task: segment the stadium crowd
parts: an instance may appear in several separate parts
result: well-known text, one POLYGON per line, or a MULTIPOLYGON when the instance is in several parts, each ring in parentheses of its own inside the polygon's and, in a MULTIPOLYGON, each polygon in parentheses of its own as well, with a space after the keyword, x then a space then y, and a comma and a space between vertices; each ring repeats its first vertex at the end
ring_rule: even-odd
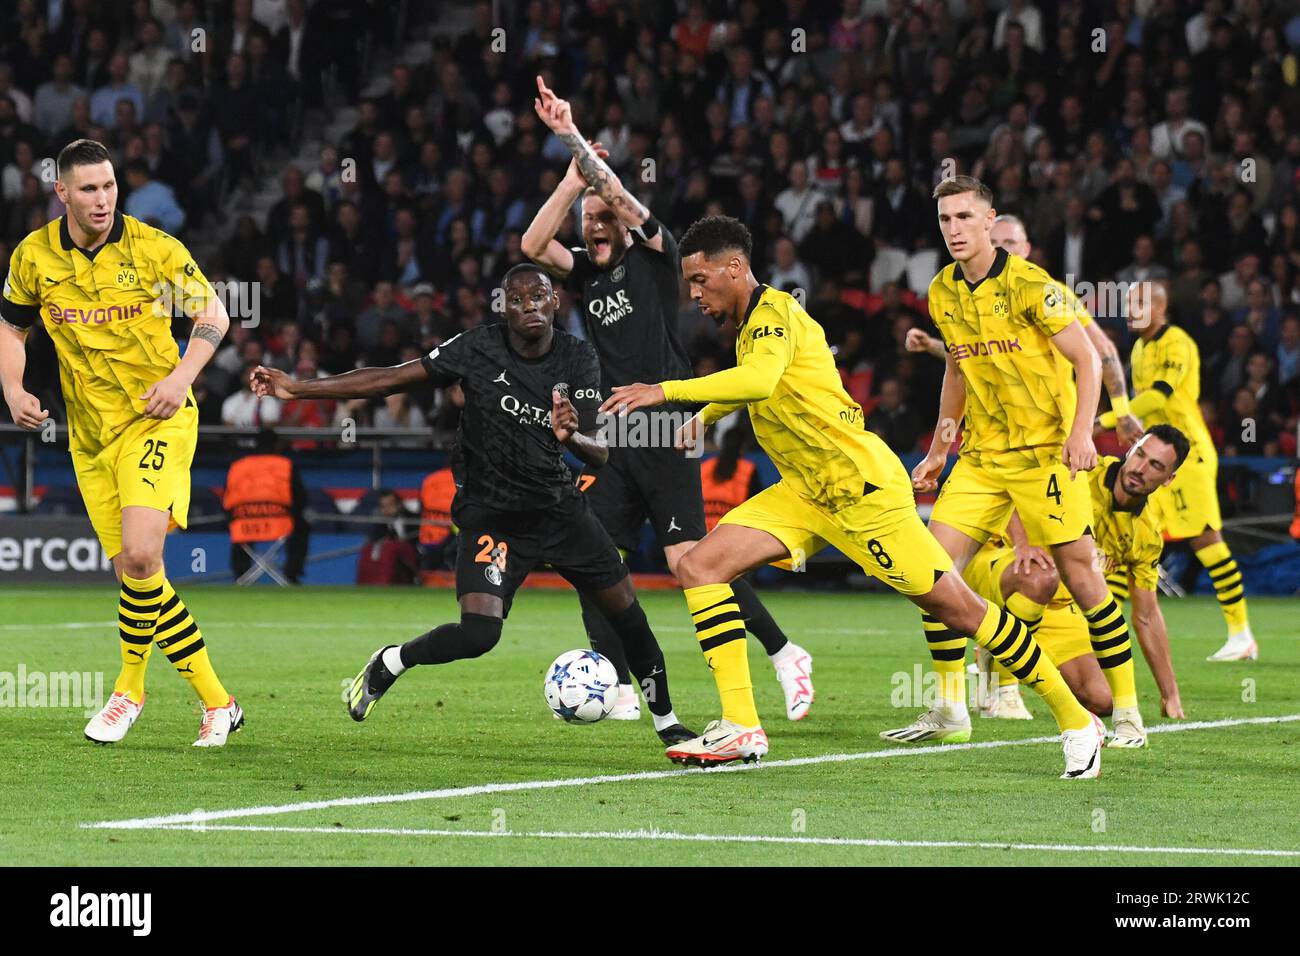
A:
MULTIPOLYGON (((711 0, 533 0, 471 6, 472 28, 457 37, 438 36, 423 4, 411 4, 410 34, 433 34, 432 58, 404 59, 394 31, 369 37, 398 56, 384 84, 373 84, 359 51, 366 32, 391 21, 392 4, 375 0, 18 1, 0 31, 0 244, 4 262, 22 236, 61 214, 50 167, 61 146, 83 135, 109 144, 120 176, 121 209, 194 243, 201 234, 228 236, 203 267, 212 282, 257 283, 258 325, 240 324, 196 386, 203 422, 329 424, 346 416, 377 425, 452 427, 458 396, 432 389, 375 403, 278 402, 251 394, 245 370, 268 362, 302 377, 412 359, 460 331, 494 319, 491 291, 508 268, 521 261, 520 236, 565 171, 570 154, 533 113, 536 75, 573 102, 578 127, 608 150, 611 165, 675 234, 709 212, 738 216, 755 234, 755 274, 783 290, 802 289, 872 427, 901 454, 918 450, 936 414, 942 363, 903 348, 908 328, 930 327, 924 297, 929 277, 947 261, 929 193, 943 176, 969 171, 994 186, 997 210, 1023 220, 1035 260, 1076 288, 1128 355, 1127 330, 1105 283, 1168 280, 1172 317, 1201 347, 1204 414, 1225 454, 1295 454, 1300 370, 1300 16, 1269 0, 1006 0, 711 0), (354 103, 358 122, 309 169, 282 164, 306 110, 331 108, 354 103), (277 176, 284 194, 264 218, 226 216, 223 201, 267 176, 277 176), (1249 443, 1236 423, 1248 417, 1258 424, 1249 443)), ((683 299, 681 326, 699 373, 731 363, 729 343, 683 299)), ((33 360, 32 372, 58 410, 56 379, 33 360)), ((565 296, 567 328, 581 335, 581 318, 565 296)))

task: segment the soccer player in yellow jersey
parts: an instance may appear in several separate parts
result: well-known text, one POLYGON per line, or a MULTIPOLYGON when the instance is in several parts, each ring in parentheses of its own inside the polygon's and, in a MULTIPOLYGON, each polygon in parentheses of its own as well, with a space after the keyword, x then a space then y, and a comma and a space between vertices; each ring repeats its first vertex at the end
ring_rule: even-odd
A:
MULTIPOLYGON (((1167 630, 1157 600, 1158 564, 1163 544, 1155 508, 1147 506, 1153 493, 1170 484, 1188 453, 1189 443, 1179 430, 1168 425, 1156 425, 1139 438, 1123 460, 1104 456, 1087 476, 1093 505, 1097 560, 1107 575, 1121 581, 1132 592, 1136 633, 1160 694, 1162 715, 1175 718, 1185 717, 1169 650, 1167 630)), ((1007 529, 1010 544, 990 539, 966 567, 963 576, 975 591, 997 604, 1013 604, 1017 593, 1047 608, 1034 635, 1083 704, 1101 717, 1112 712, 1112 696, 1090 642, 1086 622, 1063 586, 1048 555, 1028 544, 1019 520, 1014 515, 1007 529)), ((1131 748, 1145 746, 1145 736, 1122 732, 1111 737, 1110 747, 1131 748)), ((999 666, 999 682, 1010 679, 999 666)))
POLYGON ((67 214, 30 234, 14 250, 0 305, 0 383, 15 423, 35 430, 49 415, 23 386, 26 332, 40 321, 55 345, 68 418, 69 444, 77 481, 91 521, 120 582, 118 611, 121 669, 108 703, 85 727, 86 738, 101 744, 121 741, 140 714, 145 700, 144 677, 154 643, 201 698, 204 713, 196 746, 221 746, 244 722, 241 709, 216 676, 198 626, 164 574, 163 540, 172 525, 186 526, 190 493, 189 470, 197 438, 198 409, 189 387, 229 328, 227 312, 184 246, 166 233, 116 211, 118 190, 109 154, 99 142, 77 139, 58 154, 56 191, 67 214), (173 302, 195 320, 184 358, 171 334, 173 302))
MULTIPOLYGON (((1211 661, 1255 660, 1259 650, 1249 625, 1242 575, 1221 533, 1222 523, 1216 486, 1218 455, 1199 408, 1200 364, 1198 348, 1188 332, 1167 322, 1168 293, 1160 282, 1142 282, 1130 288, 1127 299, 1129 327, 1140 335, 1132 349, 1131 368, 1134 392, 1131 409, 1145 424, 1168 423, 1182 431, 1192 444, 1190 456, 1172 484, 1153 499, 1153 505, 1160 511, 1163 530, 1173 540, 1189 539, 1198 559, 1209 574, 1229 630, 1225 645, 1207 659, 1211 661)), ((1098 420, 1103 428, 1115 427, 1114 415, 1107 413, 1098 420)))
POLYGON ((677 439, 682 446, 701 440, 704 426, 746 405, 756 439, 781 473, 781 480, 730 512, 679 563, 677 569, 702 648, 721 696, 722 716, 699 737, 667 748, 670 760, 701 765, 760 758, 769 746, 754 704, 745 646, 745 627, 729 581, 768 562, 797 567, 829 543, 949 627, 971 635, 1048 702, 1063 732, 1067 778, 1095 777, 1100 769, 1101 725, 1077 701, 1020 620, 975 595, 953 570, 952 561, 919 519, 907 473, 893 451, 863 427, 862 409, 843 389, 823 331, 792 296, 759 283, 750 269, 751 236, 737 219, 714 216, 696 222, 681 240, 682 269, 692 298, 707 316, 736 325, 736 367, 696 379, 615 387, 601 410, 627 412, 672 401, 710 403, 683 427, 677 439))
MULTIPOLYGON (((1100 362, 1078 318, 1079 303, 1042 269, 992 245, 990 234, 996 217, 989 188, 973 177, 960 176, 942 181, 934 191, 941 231, 955 262, 937 274, 928 291, 929 311, 948 348, 938 421, 929 453, 912 472, 913 487, 922 492, 935 489, 959 421, 966 418, 960 457, 934 505, 929 526, 960 571, 989 536, 1002 532, 1013 509, 1019 514, 1031 543, 1050 549, 1063 580, 1088 621, 1092 639, 1115 699, 1116 719, 1142 734, 1126 621, 1093 562, 1092 515, 1087 483, 1075 478, 1097 464, 1092 429, 1100 388, 1100 362)), ((908 726, 884 732, 882 738, 906 743, 969 740, 971 728, 964 687, 965 634, 922 614, 934 668, 941 674, 939 702, 908 726)), ((1042 608, 1023 605, 1019 612, 1031 626, 1041 619, 1042 608)))

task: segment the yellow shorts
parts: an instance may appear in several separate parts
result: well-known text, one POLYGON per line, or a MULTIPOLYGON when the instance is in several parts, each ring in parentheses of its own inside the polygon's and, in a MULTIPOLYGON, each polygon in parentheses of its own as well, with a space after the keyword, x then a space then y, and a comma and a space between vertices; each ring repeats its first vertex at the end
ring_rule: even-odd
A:
POLYGON ((1177 540, 1197 537, 1208 529, 1219 531, 1222 525, 1217 488, 1217 460, 1206 460, 1194 451, 1178 470, 1169 486, 1158 490, 1151 497, 1162 531, 1168 539, 1177 540))
POLYGON ((780 540, 791 556, 773 564, 788 570, 802 570, 805 562, 828 544, 838 548, 865 571, 904 595, 928 594, 941 574, 953 568, 951 559, 921 521, 906 476, 897 485, 876 489, 854 504, 833 513, 799 496, 784 481, 774 484, 726 514, 719 522, 765 531, 780 540))
MULTIPOLYGON (((1087 622, 1062 583, 1046 608, 1041 622, 1036 632, 1036 639, 1043 651, 1057 666, 1083 655, 1093 653, 1087 622)), ((1014 559, 1014 549, 1005 547, 981 548, 966 566, 962 576, 974 591, 987 600, 1000 606, 1006 606, 1001 585, 1002 575, 1014 559)))
POLYGON ((1042 547, 1072 542, 1083 536, 1092 524, 1092 508, 1087 472, 1079 472, 1072 482, 1068 467, 1061 463, 1014 471, 977 467, 960 457, 942 488, 931 513, 931 520, 944 523, 981 543, 1004 530, 1013 509, 1020 515, 1030 543, 1042 547))
POLYGON ((171 513, 171 527, 187 527, 190 498, 190 469, 197 441, 198 411, 193 405, 186 405, 168 420, 140 419, 133 423, 97 455, 89 457, 73 451, 72 458, 78 485, 90 519, 106 555, 111 558, 121 552, 122 508, 130 506, 144 506, 171 513))

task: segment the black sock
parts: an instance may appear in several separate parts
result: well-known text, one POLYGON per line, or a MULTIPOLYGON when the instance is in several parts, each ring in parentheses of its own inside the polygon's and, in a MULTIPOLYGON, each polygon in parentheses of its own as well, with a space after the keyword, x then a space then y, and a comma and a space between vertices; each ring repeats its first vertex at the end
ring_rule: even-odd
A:
POLYGON ((479 657, 497 644, 502 628, 502 619, 471 613, 462 613, 460 623, 445 623, 432 630, 403 644, 400 653, 403 665, 408 667, 425 664, 442 664, 457 660, 479 657))
POLYGON ((629 684, 633 683, 628 664, 628 656, 623 641, 611 624, 588 595, 580 592, 579 597, 583 621, 591 648, 609 659, 615 667, 620 684, 629 684))
POLYGON ((649 625, 645 614, 638 601, 634 599, 628 607, 611 618, 610 622, 626 652, 631 671, 637 678, 651 714, 662 717, 670 713, 672 708, 665 662, 662 651, 649 625))
POLYGON ((762 603, 753 588, 745 578, 741 577, 731 581, 731 587, 745 623, 746 629, 756 637, 769 655, 777 653, 788 643, 788 639, 762 603))

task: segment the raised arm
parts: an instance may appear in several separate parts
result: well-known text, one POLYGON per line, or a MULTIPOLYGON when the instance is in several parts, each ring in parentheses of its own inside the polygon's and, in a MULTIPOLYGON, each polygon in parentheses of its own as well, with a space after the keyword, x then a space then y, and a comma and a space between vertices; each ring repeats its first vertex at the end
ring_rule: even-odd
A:
POLYGON ((406 390, 429 379, 429 374, 422 361, 418 359, 400 365, 380 368, 368 367, 333 376, 297 381, 281 370, 259 366, 252 373, 253 391, 259 396, 271 395, 281 400, 298 399, 340 399, 377 397, 406 390))
MULTIPOLYGON (((603 151, 583 137, 573 122, 571 107, 568 101, 560 99, 546 86, 542 78, 537 76, 538 96, 535 100, 535 109, 541 119, 570 150, 581 176, 612 209, 622 224, 631 230, 640 227, 651 218, 649 210, 626 188, 602 157, 603 151)), ((645 244, 656 251, 663 251, 662 235, 657 234, 646 239, 645 244)))
MULTIPOLYGON (((576 158, 570 162, 566 175, 538 212, 521 238, 521 248, 524 254, 558 278, 565 278, 573 270, 573 256, 570 250, 555 239, 567 215, 588 185, 581 172, 576 158)), ((598 143, 591 143, 591 149, 601 158, 609 153, 598 143)))

